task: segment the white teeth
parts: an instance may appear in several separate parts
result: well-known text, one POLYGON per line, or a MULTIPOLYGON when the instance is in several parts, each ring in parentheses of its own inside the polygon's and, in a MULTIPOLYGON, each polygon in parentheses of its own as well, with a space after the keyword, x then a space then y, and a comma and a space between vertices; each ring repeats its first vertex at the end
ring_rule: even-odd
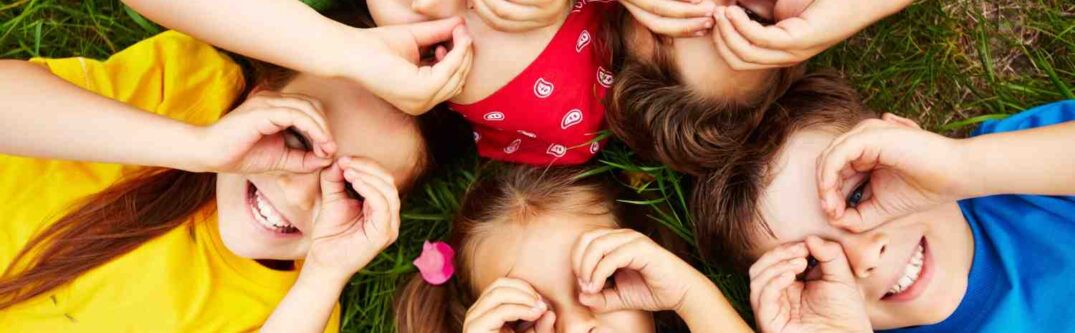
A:
POLYGON ((278 211, 269 204, 267 199, 262 194, 259 190, 255 191, 253 213, 256 221, 265 226, 271 229, 280 230, 284 230, 289 228, 293 228, 293 225, 287 222, 278 211))
POLYGON ((890 288, 888 294, 892 295, 901 293, 914 284, 921 274, 922 266, 924 259, 924 248, 920 244, 916 249, 902 275, 895 285, 890 288))

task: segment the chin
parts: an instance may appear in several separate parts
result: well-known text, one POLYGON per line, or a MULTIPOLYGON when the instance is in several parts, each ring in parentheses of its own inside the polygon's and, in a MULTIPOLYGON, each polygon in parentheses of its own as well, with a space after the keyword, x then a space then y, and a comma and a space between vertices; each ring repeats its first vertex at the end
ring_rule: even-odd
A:
POLYGON ((217 204, 218 224, 221 240, 227 249, 237 256, 250 259, 287 260, 295 260, 304 258, 307 251, 306 239, 301 236, 281 236, 267 231, 253 218, 251 210, 251 203, 247 180, 242 175, 219 174, 217 184, 217 204))

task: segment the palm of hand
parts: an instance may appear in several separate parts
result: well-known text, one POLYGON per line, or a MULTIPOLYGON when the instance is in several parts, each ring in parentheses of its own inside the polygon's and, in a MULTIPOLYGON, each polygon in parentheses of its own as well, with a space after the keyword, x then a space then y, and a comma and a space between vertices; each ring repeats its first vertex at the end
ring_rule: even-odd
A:
POLYGON ((673 309, 682 304, 688 291, 685 284, 674 281, 678 277, 647 274, 632 270, 621 270, 614 275, 615 287, 624 303, 629 308, 650 311, 661 311, 673 309))

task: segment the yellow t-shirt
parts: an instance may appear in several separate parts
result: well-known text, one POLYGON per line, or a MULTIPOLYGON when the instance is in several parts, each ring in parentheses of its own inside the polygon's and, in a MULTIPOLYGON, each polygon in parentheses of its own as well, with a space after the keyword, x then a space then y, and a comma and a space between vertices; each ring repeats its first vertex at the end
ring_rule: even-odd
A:
MULTIPOLYGON (((0 332, 235 332, 256 330, 263 324, 297 278, 297 271, 273 271, 252 260, 238 257, 225 248, 219 236, 215 205, 209 205, 206 209, 194 215, 182 226, 148 242, 131 252, 89 271, 72 282, 32 299, 0 311, 0 332)), ((34 59, 30 61, 46 67, 54 74, 83 88, 152 112, 190 123, 205 124, 214 122, 227 110, 243 89, 244 81, 240 66, 211 46, 171 30, 136 44, 102 62, 83 58, 53 59, 34 59)), ((16 255, 32 237, 47 227, 81 198, 101 191, 139 167, 34 159, 0 155, 0 272, 5 272, 16 255)), ((338 305, 327 326, 330 332, 338 331, 338 305)))

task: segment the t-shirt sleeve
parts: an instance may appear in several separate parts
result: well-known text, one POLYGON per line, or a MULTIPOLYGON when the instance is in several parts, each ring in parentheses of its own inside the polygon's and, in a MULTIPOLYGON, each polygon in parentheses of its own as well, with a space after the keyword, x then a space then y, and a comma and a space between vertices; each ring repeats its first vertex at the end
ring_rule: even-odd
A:
POLYGON ((1047 126, 1071 121, 1075 121, 1075 100, 1065 100, 1032 108, 1003 119, 985 122, 971 135, 974 136, 985 134, 1015 131, 1047 126))
POLYGON ((232 104, 243 88, 242 69, 227 56, 210 45, 175 31, 168 31, 137 43, 103 61, 79 57, 55 59, 36 58, 29 61, 46 67, 54 74, 80 87, 106 97, 117 100, 142 109, 193 124, 207 124, 216 121, 232 104))

